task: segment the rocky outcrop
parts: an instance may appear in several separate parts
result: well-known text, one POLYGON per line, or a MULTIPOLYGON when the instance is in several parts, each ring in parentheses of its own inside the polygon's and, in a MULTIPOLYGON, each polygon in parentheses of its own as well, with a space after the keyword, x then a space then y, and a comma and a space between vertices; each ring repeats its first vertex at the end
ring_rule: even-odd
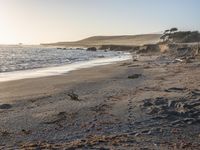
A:
POLYGON ((137 51, 139 48, 139 46, 132 46, 118 45, 103 45, 99 47, 100 50, 104 50, 119 51, 131 51, 129 52, 137 51))
POLYGON ((138 48, 140 49, 136 52, 139 54, 140 53, 151 53, 160 52, 160 49, 158 44, 147 44, 149 45, 145 45, 138 48))

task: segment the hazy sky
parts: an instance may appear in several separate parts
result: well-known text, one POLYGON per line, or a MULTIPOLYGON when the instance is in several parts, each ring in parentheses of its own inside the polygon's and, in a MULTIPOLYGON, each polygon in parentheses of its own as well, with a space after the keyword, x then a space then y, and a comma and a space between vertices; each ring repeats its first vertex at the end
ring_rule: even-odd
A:
POLYGON ((0 0, 0 44, 16 43, 37 44, 46 42, 69 41, 76 40, 95 35, 111 35, 153 33, 159 32, 171 27, 177 27, 183 30, 200 30, 200 0, 0 0))

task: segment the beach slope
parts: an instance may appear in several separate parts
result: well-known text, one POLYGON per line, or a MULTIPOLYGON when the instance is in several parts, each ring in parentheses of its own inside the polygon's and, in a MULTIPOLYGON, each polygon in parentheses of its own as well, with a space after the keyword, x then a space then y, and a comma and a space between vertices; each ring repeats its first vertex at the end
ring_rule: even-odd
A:
POLYGON ((181 62, 171 63, 166 61, 163 56, 158 55, 154 56, 140 56, 137 61, 126 61, 113 64, 78 70, 63 75, 31 79, 27 79, 0 83, 0 149, 10 149, 29 149, 44 148, 49 149, 53 148, 61 149, 65 148, 72 149, 132 149, 133 147, 137 149, 143 148, 158 149, 198 149, 200 145, 199 133, 200 129, 199 122, 200 90, 199 71, 199 61, 195 60, 191 63, 186 64, 181 62))

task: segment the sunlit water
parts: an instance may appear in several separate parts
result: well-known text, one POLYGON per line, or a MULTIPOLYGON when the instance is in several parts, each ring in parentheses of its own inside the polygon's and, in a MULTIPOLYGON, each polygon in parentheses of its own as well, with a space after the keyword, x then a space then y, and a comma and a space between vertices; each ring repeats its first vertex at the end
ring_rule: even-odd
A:
POLYGON ((0 46, 0 82, 5 81, 15 80, 27 78, 32 78, 44 76, 56 75, 69 72, 69 71, 96 66, 113 63, 119 61, 130 59, 130 55, 126 53, 121 52, 109 51, 105 51, 101 50, 93 52, 91 51, 66 49, 68 50, 54 48, 34 47, 12 47, 0 46))
POLYGON ((0 72, 9 72, 13 71, 26 70, 38 68, 42 68, 49 67, 58 66, 66 64, 70 64, 76 62, 86 61, 95 59, 100 58, 107 58, 125 55, 121 52, 115 52, 107 51, 109 52, 102 51, 98 51, 94 52, 83 50, 66 50, 54 48, 45 48, 19 47, 0 47, 0 72))

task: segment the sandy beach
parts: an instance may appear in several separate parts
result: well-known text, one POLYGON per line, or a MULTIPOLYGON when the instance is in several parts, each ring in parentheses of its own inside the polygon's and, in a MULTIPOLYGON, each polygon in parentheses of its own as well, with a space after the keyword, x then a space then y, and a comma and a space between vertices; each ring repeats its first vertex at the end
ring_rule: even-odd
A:
POLYGON ((199 71, 200 62, 197 60, 187 64, 178 62, 174 63, 166 63, 163 59, 169 56, 153 55, 155 56, 140 56, 137 61, 130 60, 113 64, 78 70, 63 75, 31 79, 27 79, 0 83, 0 148, 3 149, 54 149, 138 149, 198 149, 200 141, 199 110, 200 102, 200 90, 199 71))
POLYGON ((200 150, 200 16, 200 0, 149 0, 62 0, 58 1, 52 0, 0 0, 0 150, 200 150))

